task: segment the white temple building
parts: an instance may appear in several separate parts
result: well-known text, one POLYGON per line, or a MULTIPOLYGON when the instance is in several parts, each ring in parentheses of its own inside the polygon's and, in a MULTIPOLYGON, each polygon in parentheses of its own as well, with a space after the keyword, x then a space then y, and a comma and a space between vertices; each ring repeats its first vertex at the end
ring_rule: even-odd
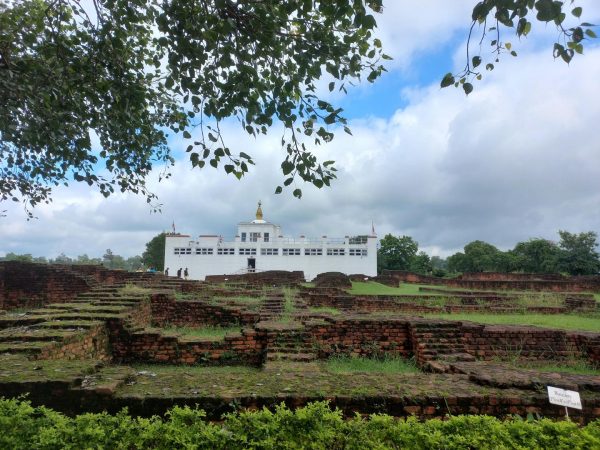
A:
POLYGON ((374 234, 339 238, 331 238, 324 236, 317 238, 302 237, 296 238, 283 237, 280 226, 263 220, 263 212, 259 201, 255 221, 238 223, 236 237, 232 240, 226 240, 220 235, 201 235, 196 238, 181 234, 167 234, 165 249, 165 268, 169 268, 169 274, 174 275, 179 268, 188 269, 190 279, 204 280, 207 275, 227 275, 272 270, 303 271, 306 279, 311 280, 320 273, 333 271, 351 274, 377 275, 377 239, 374 234))

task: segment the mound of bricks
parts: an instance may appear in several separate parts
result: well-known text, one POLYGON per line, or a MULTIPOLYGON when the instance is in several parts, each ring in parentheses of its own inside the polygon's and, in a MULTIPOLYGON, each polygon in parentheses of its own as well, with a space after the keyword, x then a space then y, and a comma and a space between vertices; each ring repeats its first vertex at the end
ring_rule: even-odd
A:
POLYGON ((348 276, 340 272, 326 272, 317 275, 313 282, 316 288, 336 288, 347 289, 352 288, 352 282, 348 276))

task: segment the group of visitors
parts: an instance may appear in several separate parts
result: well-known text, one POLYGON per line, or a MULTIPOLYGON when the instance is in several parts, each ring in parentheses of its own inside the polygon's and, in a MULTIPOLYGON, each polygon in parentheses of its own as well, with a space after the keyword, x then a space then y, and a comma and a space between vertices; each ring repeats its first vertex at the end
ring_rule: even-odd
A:
MULTIPOLYGON (((186 281, 187 280, 189 275, 188 268, 186 267, 183 271, 183 277, 186 281)), ((182 278, 182 268, 179 268, 177 271, 177 278, 182 278)), ((169 276, 169 268, 167 267, 164 272, 165 276, 169 276)))

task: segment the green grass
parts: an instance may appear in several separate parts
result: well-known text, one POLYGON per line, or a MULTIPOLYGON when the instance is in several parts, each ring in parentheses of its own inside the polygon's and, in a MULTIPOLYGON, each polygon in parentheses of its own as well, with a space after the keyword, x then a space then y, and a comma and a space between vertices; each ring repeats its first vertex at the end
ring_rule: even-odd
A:
POLYGON ((418 373, 420 372, 412 360, 408 360, 400 357, 388 357, 381 359, 358 357, 336 356, 327 360, 324 364, 327 372, 338 374, 343 373, 355 373, 359 372, 370 373, 418 373))
POLYGON ((254 367, 244 366, 213 366, 209 367, 182 365, 165 365, 143 364, 137 364, 130 366, 137 372, 145 371, 152 373, 158 373, 166 375, 210 375, 235 374, 250 375, 258 373, 260 369, 254 367))
POLYGON ((137 295, 150 294, 153 290, 148 288, 143 288, 133 284, 127 283, 124 287, 120 288, 118 292, 123 295, 137 295))
POLYGON ((331 307, 312 307, 307 310, 311 313, 322 314, 337 315, 341 314, 341 310, 331 307))
POLYGON ((213 340, 221 340, 229 333, 239 333, 241 329, 241 326, 233 327, 204 326, 199 328, 193 327, 170 327, 163 329, 163 335, 175 335, 186 338, 199 338, 213 340))
POLYGON ((592 366, 586 361, 582 359, 574 359, 563 362, 527 361, 529 362, 517 362, 511 365, 512 367, 538 371, 539 372, 557 372, 580 375, 600 375, 600 370, 592 366))
MULTIPOLYGON (((352 282, 352 287, 348 292, 354 295, 424 295, 419 290, 420 287, 435 287, 433 286, 421 285, 417 284, 401 283, 399 287, 391 287, 380 283, 369 281, 371 282, 352 282)), ((433 292, 427 295, 435 295, 433 292)))
POLYGON ((522 292, 515 300, 514 304, 523 307, 560 307, 564 306, 565 294, 560 294, 549 292, 538 292, 526 293, 522 292))
POLYGON ((585 331, 600 332, 600 319, 596 316, 583 316, 560 314, 496 314, 462 313, 460 314, 427 314, 426 317, 432 317, 450 320, 466 320, 486 324, 509 325, 532 325, 559 329, 585 331))
POLYGON ((264 294, 259 296, 248 296, 226 297, 215 297, 211 300, 211 304, 220 304, 230 302, 244 304, 257 304, 265 300, 264 294))

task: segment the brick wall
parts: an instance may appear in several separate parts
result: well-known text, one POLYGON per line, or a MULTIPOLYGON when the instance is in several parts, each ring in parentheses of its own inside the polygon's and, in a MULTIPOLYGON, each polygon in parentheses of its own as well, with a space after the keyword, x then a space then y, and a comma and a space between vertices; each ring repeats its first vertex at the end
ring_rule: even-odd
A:
POLYGON ((151 311, 152 323, 157 326, 163 326, 167 325, 182 326, 215 325, 223 326, 252 324, 259 321, 259 313, 245 311, 240 308, 226 308, 209 304, 205 301, 201 300, 191 301, 176 301, 175 297, 171 294, 165 293, 152 294, 151 301, 151 311))
POLYGON ((209 275, 205 277, 205 282, 216 283, 245 283, 249 285, 269 285, 282 286, 297 285, 305 281, 304 273, 301 271, 282 271, 274 270, 272 271, 268 271, 253 273, 230 275, 209 275))
POLYGON ((119 319, 110 321, 108 326, 113 358, 120 362, 138 362, 155 363, 216 365, 239 364, 259 365, 263 362, 265 338, 253 328, 242 328, 239 333, 226 335, 224 339, 218 340, 173 336, 164 335, 159 329, 134 331, 123 321, 119 319))
POLYGON ((600 292, 600 277, 596 276, 576 277, 559 277, 553 278, 547 275, 525 274, 499 274, 495 273, 465 274, 458 278, 448 279, 419 275, 412 272, 385 270, 382 276, 393 278, 400 282, 440 285, 457 288, 491 290, 529 290, 540 291, 573 292, 587 291, 600 292))
POLYGON ((69 270, 66 266, 29 263, 13 261, 0 262, 0 309, 9 310, 19 308, 28 308, 39 307, 49 303, 67 302, 81 293, 89 290, 90 286, 86 279, 69 270))
POLYGON ((109 343, 107 331, 104 325, 99 325, 70 337, 66 338, 58 344, 54 346, 46 347, 40 354, 36 355, 36 359, 45 359, 80 360, 88 359, 107 360, 111 360, 111 355, 109 349, 109 343))
POLYGON ((350 354, 356 356, 376 356, 385 353, 396 354, 408 357, 411 351, 411 346, 409 341, 407 321, 390 319, 386 320, 376 320, 345 319, 343 320, 332 320, 329 324, 317 325, 307 325, 306 330, 310 336, 319 357, 325 358, 335 354, 350 354))

